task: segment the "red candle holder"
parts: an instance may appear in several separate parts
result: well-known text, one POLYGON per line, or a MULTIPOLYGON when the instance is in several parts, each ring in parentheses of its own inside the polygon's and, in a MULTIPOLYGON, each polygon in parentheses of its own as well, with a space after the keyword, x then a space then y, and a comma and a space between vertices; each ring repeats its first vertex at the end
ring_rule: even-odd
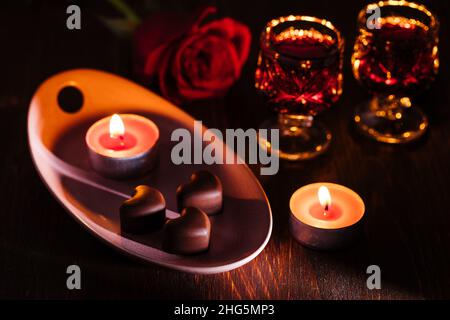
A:
POLYGON ((354 118, 356 126, 364 135, 381 142, 395 144, 405 143, 418 139, 425 133, 428 126, 428 119, 418 106, 413 103, 411 97, 429 86, 434 80, 439 68, 438 32, 439 26, 437 18, 424 5, 403 1, 388 0, 370 4, 363 9, 358 16, 359 34, 356 40, 352 57, 353 72, 356 79, 374 95, 372 99, 359 105, 356 110, 354 118), (370 22, 366 17, 368 10, 379 9, 380 17, 370 22))
POLYGON ((281 158, 294 161, 313 158, 325 152, 329 146, 331 139, 331 133, 324 126, 313 119, 317 114, 327 109, 337 101, 342 92, 342 85, 343 77, 342 68, 344 40, 339 31, 328 20, 307 16, 296 16, 292 15, 275 19, 269 22, 261 35, 260 44, 260 51, 256 73, 256 88, 266 96, 271 107, 278 115, 278 119, 269 119, 260 126, 266 129, 278 129, 280 133, 280 147, 276 151, 267 141, 259 140, 262 146, 271 147, 271 152, 276 152, 281 158))

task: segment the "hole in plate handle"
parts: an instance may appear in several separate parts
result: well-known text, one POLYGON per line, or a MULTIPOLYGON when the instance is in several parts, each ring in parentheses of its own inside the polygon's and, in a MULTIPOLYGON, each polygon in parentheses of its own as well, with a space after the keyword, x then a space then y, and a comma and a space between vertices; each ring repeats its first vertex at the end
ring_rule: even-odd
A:
POLYGON ((68 113, 74 113, 79 111, 82 107, 84 102, 84 98, 82 92, 76 87, 72 85, 63 87, 59 92, 57 99, 58 104, 60 108, 64 111, 68 113))

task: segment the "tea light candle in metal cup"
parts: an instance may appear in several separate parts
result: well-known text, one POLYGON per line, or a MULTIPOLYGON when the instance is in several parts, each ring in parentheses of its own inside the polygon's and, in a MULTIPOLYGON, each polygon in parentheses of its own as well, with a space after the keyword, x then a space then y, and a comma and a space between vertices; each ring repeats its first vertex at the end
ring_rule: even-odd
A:
POLYGON ((303 187, 295 191, 290 200, 290 216, 289 221, 290 231, 293 237, 303 245, 314 249, 327 250, 333 250, 345 247, 352 243, 362 232, 362 223, 365 211, 365 206, 363 201, 359 195, 350 189, 341 185, 330 183, 314 183, 303 187))
POLYGON ((134 177, 146 173, 155 165, 157 149, 159 138, 159 130, 154 122, 142 116, 131 114, 115 114, 102 119, 93 124, 88 130, 86 136, 86 143, 88 147, 90 161, 94 170, 103 176, 122 179, 134 177))

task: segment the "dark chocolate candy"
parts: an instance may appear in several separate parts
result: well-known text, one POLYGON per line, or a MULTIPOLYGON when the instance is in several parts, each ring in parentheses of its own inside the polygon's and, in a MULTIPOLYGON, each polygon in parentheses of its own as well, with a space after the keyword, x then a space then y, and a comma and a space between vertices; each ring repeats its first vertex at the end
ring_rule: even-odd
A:
POLYGON ((122 231, 129 233, 145 233, 162 227, 165 221, 166 204, 163 195, 157 190, 145 185, 140 185, 135 188, 135 194, 129 199, 123 202, 120 208, 120 218, 122 231))
POLYGON ((203 210, 206 214, 211 215, 217 214, 221 210, 223 201, 223 191, 222 184, 218 177, 208 171, 203 170, 193 173, 190 178, 190 181, 185 184, 181 185, 177 188, 177 199, 178 209, 180 212, 183 208, 190 207, 195 207, 203 210))
POLYGON ((208 249, 210 240, 211 223, 207 214, 198 208, 189 207, 182 210, 180 217, 167 221, 163 230, 163 249, 167 252, 177 254, 193 254, 202 252, 208 249))

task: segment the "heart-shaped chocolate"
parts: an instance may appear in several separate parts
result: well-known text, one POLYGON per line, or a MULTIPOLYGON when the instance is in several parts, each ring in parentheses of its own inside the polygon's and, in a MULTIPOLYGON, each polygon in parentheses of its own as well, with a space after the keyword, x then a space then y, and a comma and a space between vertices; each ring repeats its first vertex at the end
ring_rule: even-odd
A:
POLYGON ((162 227, 165 221, 166 204, 163 195, 158 190, 145 185, 140 185, 135 188, 135 194, 129 199, 123 202, 120 208, 120 212, 121 230, 128 233, 145 233, 162 227))
POLYGON ((208 249, 210 240, 211 223, 207 214, 198 208, 189 207, 182 210, 180 217, 167 221, 163 230, 163 250, 170 253, 179 254, 193 254, 202 252, 208 249))
POLYGON ((223 188, 220 179, 215 175, 208 171, 202 170, 192 174, 188 183, 181 185, 176 189, 178 210, 180 211, 184 208, 191 207, 195 207, 203 210, 206 214, 211 215, 217 214, 222 209, 223 199, 223 188))

